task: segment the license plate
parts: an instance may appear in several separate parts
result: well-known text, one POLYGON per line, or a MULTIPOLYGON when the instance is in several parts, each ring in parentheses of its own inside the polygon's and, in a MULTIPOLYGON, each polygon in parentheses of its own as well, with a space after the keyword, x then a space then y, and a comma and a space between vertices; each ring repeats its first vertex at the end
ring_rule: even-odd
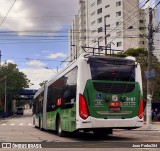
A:
POLYGON ((113 112, 120 111, 120 107, 110 107, 110 111, 115 111, 113 112))

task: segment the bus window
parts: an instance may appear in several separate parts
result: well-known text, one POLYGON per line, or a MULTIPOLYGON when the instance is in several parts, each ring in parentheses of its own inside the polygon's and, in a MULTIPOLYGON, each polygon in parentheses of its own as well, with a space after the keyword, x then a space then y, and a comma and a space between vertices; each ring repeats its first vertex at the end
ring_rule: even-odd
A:
POLYGON ((121 62, 116 63, 116 61, 106 61, 108 62, 104 61, 106 60, 98 61, 94 60, 96 61, 90 61, 90 65, 91 69, 92 80, 100 80, 117 81, 128 81, 135 82, 135 66, 133 63, 132 65, 128 64, 122 60, 121 62))

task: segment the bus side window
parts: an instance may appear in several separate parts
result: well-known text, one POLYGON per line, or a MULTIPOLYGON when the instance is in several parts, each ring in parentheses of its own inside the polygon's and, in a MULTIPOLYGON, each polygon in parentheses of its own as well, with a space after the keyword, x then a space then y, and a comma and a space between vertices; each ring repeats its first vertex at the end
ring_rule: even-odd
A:
POLYGON ((68 89, 64 92, 63 97, 63 108, 72 108, 74 104, 75 100, 75 98, 73 92, 69 89, 68 89), (74 100, 74 101, 73 102, 73 100, 74 100))
POLYGON ((64 92, 63 99, 68 99, 66 100, 71 99, 71 91, 69 90, 67 90, 64 92))

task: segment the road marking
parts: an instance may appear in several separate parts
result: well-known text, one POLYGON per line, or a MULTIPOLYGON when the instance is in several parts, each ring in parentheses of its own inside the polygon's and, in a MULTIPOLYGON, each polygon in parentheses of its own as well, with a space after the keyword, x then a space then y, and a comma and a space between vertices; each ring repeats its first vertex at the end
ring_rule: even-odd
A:
POLYGON ((154 130, 159 131, 160 131, 160 128, 157 128, 154 130))
POLYGON ((33 124, 31 123, 18 123, 20 124, 16 123, 17 124, 13 123, 9 124, 10 123, 6 124, 8 123, 2 123, 4 124, 0 124, 0 126, 5 126, 9 125, 12 126, 16 125, 23 126, 33 126, 33 124))

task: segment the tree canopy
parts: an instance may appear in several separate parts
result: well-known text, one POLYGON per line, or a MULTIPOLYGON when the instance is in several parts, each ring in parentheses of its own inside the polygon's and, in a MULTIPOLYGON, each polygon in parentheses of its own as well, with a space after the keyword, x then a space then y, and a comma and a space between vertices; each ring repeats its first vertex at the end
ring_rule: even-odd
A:
MULTIPOLYGON (((137 62, 139 62, 141 65, 142 74, 143 88, 144 98, 146 101, 147 91, 147 79, 145 77, 145 71, 147 71, 148 63, 147 64, 148 60, 148 52, 143 48, 139 48, 135 49, 131 48, 132 49, 129 49, 123 53, 122 54, 118 54, 118 56, 123 57, 130 56, 134 56, 136 58, 137 62)), ((152 79, 152 88, 153 102, 160 102, 160 62, 158 60, 156 56, 152 55, 152 69, 155 69, 156 73, 156 77, 152 79)))
POLYGON ((5 90, 6 88, 7 104, 7 108, 9 112, 11 110, 11 106, 12 102, 19 91, 23 90, 24 88, 28 88, 29 84, 30 81, 29 81, 24 73, 19 71, 16 64, 9 63, 5 63, 4 65, 0 67, 0 111, 3 111, 4 106, 5 90))

